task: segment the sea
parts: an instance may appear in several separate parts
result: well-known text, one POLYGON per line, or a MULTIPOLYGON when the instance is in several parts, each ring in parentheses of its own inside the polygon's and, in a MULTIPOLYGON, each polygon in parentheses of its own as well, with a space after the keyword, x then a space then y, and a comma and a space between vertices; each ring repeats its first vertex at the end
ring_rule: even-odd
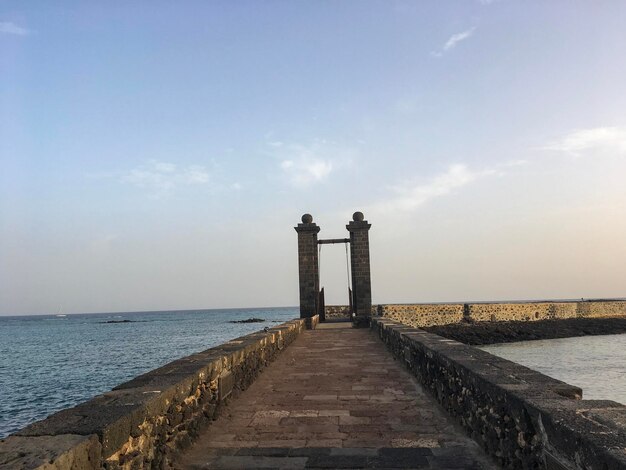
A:
POLYGON ((0 439, 59 410, 76 405, 117 385, 178 358, 213 347, 232 339, 299 317, 299 309, 295 307, 280 308, 201 310, 26 316, 0 316, 0 439), (230 323, 251 318, 264 319, 262 323, 230 323))
POLYGON ((626 404, 626 334, 618 334, 528 341, 490 345, 479 347, 485 351, 523 365, 564 382, 581 387, 583 391, 583 399, 610 400, 626 404))
MULTIPOLYGON (((298 307, 281 308, 204 310, 0 317, 0 439, 59 410, 73 406, 148 371, 181 357, 216 346, 231 339, 299 317, 298 307), (230 323, 251 318, 264 319, 258 323, 230 323)), ((626 404, 626 334, 519 342, 486 346, 481 349, 539 371, 550 376, 582 388, 584 398, 613 400, 626 404)))

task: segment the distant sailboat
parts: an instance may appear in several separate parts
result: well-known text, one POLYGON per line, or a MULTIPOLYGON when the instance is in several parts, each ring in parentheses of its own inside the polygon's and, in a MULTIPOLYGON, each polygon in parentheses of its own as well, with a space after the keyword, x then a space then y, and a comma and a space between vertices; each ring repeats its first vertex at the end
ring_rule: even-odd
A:
POLYGON ((59 307, 58 311, 56 315, 56 317, 65 317, 68 315, 61 313, 62 311, 62 307, 59 307))

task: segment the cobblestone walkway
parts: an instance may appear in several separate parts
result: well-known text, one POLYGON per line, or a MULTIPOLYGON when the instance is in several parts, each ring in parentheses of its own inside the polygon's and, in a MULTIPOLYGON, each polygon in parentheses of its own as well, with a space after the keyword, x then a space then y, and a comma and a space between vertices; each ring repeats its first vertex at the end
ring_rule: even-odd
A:
POLYGON ((352 329, 349 324, 322 324, 315 330, 305 332, 264 371, 250 388, 229 403, 218 418, 184 455, 178 463, 180 469, 214 468, 427 468, 450 469, 490 469, 495 468, 474 442, 464 434, 406 370, 387 351, 382 342, 366 329, 352 329))

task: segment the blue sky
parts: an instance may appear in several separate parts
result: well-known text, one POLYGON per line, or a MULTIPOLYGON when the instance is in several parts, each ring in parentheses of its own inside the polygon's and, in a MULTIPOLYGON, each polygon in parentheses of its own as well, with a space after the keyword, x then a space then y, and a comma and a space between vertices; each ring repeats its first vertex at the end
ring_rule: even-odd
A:
MULTIPOLYGON (((447 301, 625 296, 626 262, 626 90, 626 5, 622 2, 465 0, 444 2, 361 1, 269 2, 0 2, 0 314, 297 305, 296 224, 303 212, 311 212, 325 237, 343 237, 352 212, 362 210, 371 223, 373 302, 447 301)), ((343 248, 324 247, 321 278, 331 302, 345 303, 345 263, 343 248)))

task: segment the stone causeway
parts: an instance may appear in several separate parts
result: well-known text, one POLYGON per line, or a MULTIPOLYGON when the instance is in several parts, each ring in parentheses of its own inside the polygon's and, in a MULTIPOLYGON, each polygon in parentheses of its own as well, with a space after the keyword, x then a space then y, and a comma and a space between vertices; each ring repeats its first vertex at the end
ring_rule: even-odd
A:
POLYGON ((316 330, 306 330, 272 363, 265 369, 251 386, 224 406, 219 416, 181 457, 174 467, 188 469, 223 468, 389 468, 488 469, 497 467, 423 388, 403 365, 392 357, 378 337, 371 330, 352 328, 350 323, 328 323, 318 325, 316 330))

